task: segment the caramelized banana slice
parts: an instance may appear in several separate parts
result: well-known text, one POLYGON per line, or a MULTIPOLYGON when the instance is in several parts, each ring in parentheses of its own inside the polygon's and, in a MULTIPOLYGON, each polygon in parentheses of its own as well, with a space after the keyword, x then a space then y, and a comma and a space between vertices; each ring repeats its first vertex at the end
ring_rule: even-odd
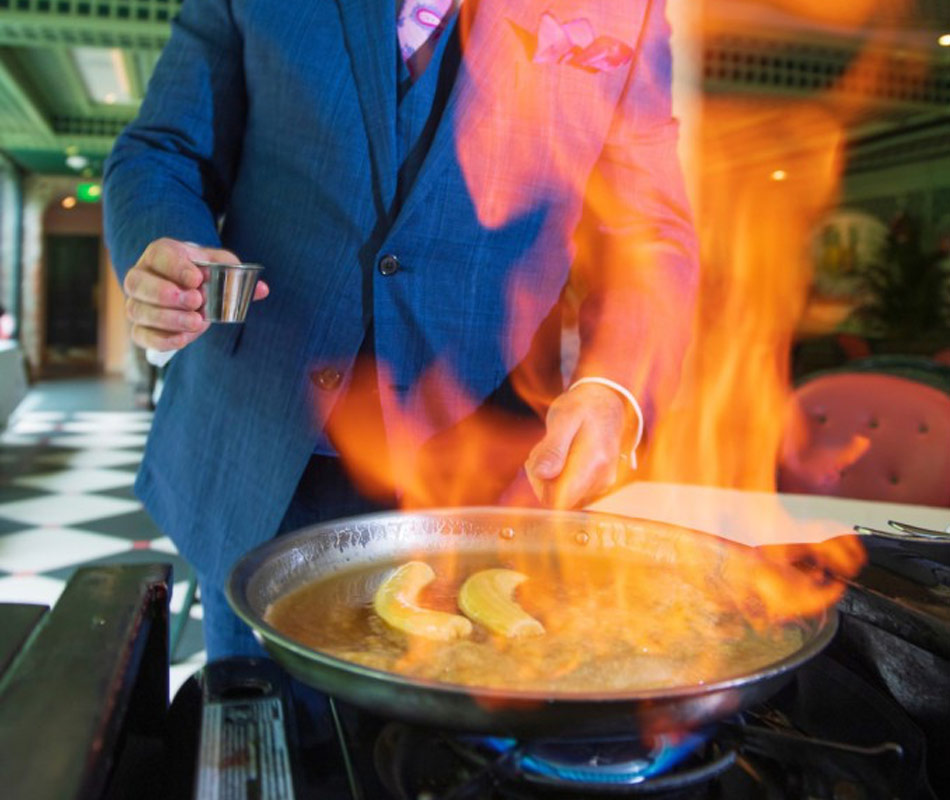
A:
POLYGON ((464 583, 459 594, 458 602, 461 609, 469 618, 496 633, 509 637, 535 636, 545 634, 545 629, 539 621, 528 614, 513 600, 515 588, 527 579, 526 575, 512 570, 500 569, 488 569, 473 574, 464 583))
POLYGON ((472 626, 469 620, 462 616, 420 607, 417 603, 418 596, 422 589, 434 580, 436 574, 428 564, 418 561, 413 561, 400 566, 381 584, 374 597, 374 610, 391 627, 409 634, 435 640, 446 641, 467 636, 472 632, 472 626))

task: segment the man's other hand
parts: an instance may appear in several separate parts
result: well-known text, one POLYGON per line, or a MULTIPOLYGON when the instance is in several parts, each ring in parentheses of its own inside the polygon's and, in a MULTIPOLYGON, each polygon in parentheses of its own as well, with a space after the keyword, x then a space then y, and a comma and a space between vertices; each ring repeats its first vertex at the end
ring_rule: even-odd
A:
POLYGON ((532 450, 525 464, 528 478, 537 497, 545 505, 557 508, 574 508, 591 501, 611 488, 617 481, 619 475, 627 416, 626 402, 622 396, 608 387, 596 384, 584 384, 558 396, 547 411, 545 436, 532 450))
MULTIPOLYGON (((126 275, 123 286, 127 298, 126 313, 132 324, 132 340, 139 346, 160 351, 176 350, 188 345, 208 329, 210 323, 204 320, 200 311, 204 301, 201 286, 204 279, 201 269, 194 264, 193 260, 227 263, 238 263, 239 259, 227 250, 207 248, 162 237, 151 243, 126 275)), ((253 299, 260 300, 270 293, 267 285, 258 280, 253 299)))

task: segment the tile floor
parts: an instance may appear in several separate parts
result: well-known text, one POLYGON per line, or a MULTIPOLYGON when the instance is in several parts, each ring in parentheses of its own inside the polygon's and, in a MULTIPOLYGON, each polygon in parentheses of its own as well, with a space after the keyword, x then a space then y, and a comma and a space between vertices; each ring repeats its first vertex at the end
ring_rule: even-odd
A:
MULTIPOLYGON (((171 562, 175 573, 171 605, 173 625, 178 618, 191 570, 176 552, 174 544, 157 529, 131 491, 150 423, 151 412, 135 409, 131 395, 122 382, 104 381, 58 381, 39 384, 21 404, 0 436, 0 601, 54 605, 72 573, 81 565, 114 563, 171 562)), ((200 603, 191 608, 171 671, 172 692, 204 662, 200 603)))

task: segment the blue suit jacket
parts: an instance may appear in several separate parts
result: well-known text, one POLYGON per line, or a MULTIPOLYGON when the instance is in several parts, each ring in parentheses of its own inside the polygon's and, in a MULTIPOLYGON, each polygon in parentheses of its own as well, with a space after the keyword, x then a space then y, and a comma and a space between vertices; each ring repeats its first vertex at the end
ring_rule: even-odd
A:
POLYGON ((676 127, 671 117, 668 33, 661 0, 617 0, 609 2, 466 0, 460 18, 463 62, 432 145, 408 196, 396 206, 395 28, 391 4, 360 0, 187 0, 153 76, 138 119, 119 137, 105 170, 106 235, 120 280, 150 242, 162 236, 234 250, 243 260, 263 263, 272 296, 252 307, 245 326, 214 326, 172 360, 136 486, 150 513, 200 571, 220 581, 238 555, 274 535, 331 403, 316 403, 312 372, 331 365, 346 374, 361 344, 368 315, 374 320, 375 351, 400 407, 383 407, 387 424, 404 412, 433 434, 471 412, 525 356, 542 319, 557 304, 575 256, 574 232, 583 216, 597 243, 583 277, 581 374, 599 374, 622 382, 648 401, 677 355, 695 281, 695 244, 676 160, 676 127), (532 62, 532 40, 544 10, 563 20, 585 15, 595 29, 635 48, 633 63, 607 72, 532 62), (455 386, 440 397, 411 390, 435 363, 450 365, 455 386), (374 267, 385 253, 397 254, 403 268, 387 278, 374 267), (608 260, 625 268, 599 269, 608 260))

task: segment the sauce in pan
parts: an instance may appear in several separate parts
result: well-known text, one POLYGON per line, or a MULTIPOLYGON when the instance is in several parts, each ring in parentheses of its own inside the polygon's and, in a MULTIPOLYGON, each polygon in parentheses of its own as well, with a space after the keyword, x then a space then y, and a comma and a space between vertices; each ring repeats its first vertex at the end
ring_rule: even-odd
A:
POLYGON ((671 568, 591 554, 573 560, 568 567, 559 569, 549 553, 524 552, 509 560, 492 553, 427 554, 422 558, 438 576, 419 596, 419 606, 460 614, 456 598, 465 579, 479 570, 500 567, 524 572, 529 578, 517 588, 514 600, 545 626, 544 634, 515 639, 494 635, 476 622, 469 636, 445 642, 407 635, 388 626, 373 610, 373 595, 392 570, 409 559, 365 567, 313 582, 279 599, 268 610, 265 619, 285 635, 313 649, 355 663, 405 676, 476 687, 559 693, 639 692, 702 684, 753 673, 799 650, 804 642, 804 630, 796 624, 777 625, 755 632, 728 599, 728 591, 708 579, 702 586, 687 582, 671 568))

